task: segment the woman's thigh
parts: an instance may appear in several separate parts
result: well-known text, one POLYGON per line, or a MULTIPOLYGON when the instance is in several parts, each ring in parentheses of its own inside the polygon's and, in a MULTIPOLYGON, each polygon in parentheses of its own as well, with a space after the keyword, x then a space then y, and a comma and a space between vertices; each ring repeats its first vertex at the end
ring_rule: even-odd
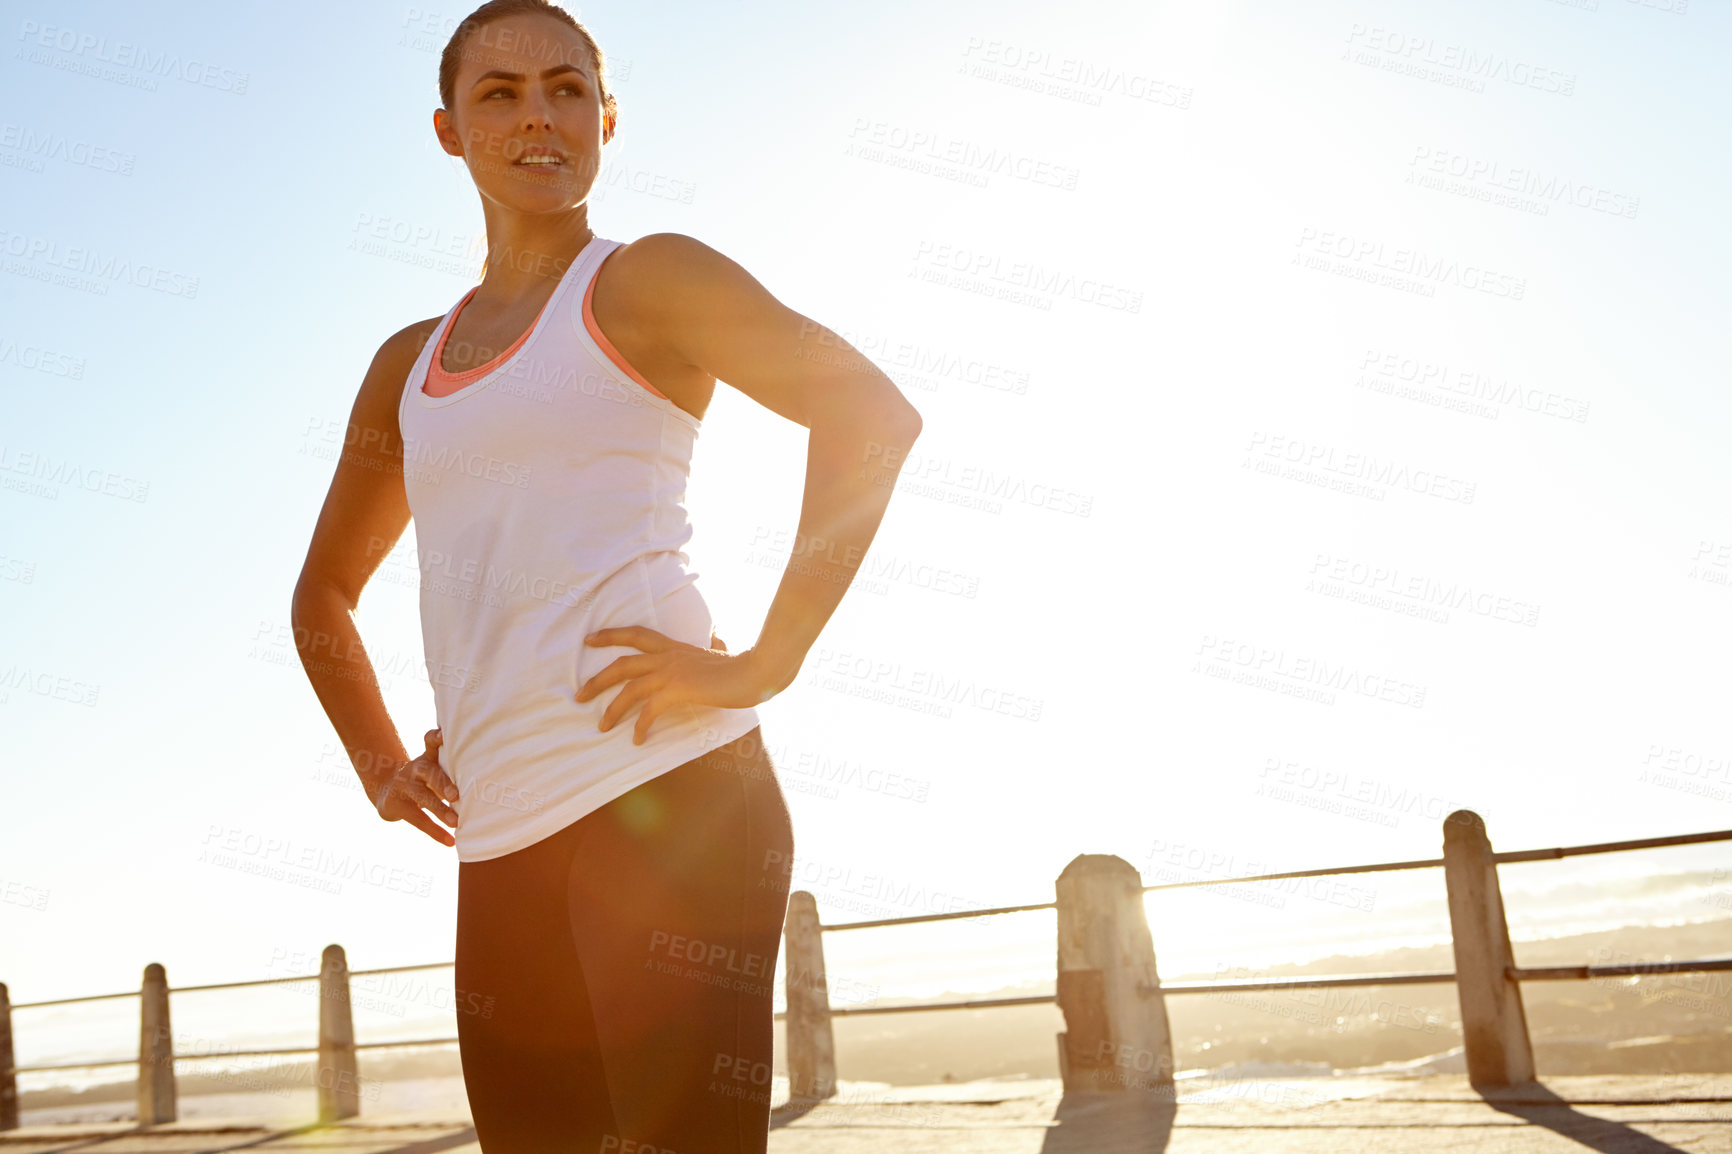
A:
POLYGON ((478 1140, 486 1154, 547 1154, 597 1150, 615 1129, 602 1054, 595 1035, 589 990, 568 922, 567 887, 571 860, 584 831, 580 821, 526 848, 488 861, 460 863, 455 975, 461 1064, 478 1140))
POLYGON ((479 1142, 485 1152, 663 1149, 677 1154, 762 1154, 767 1140, 769 1079, 773 1032, 771 993, 787 900, 786 876, 793 849, 791 823, 759 730, 647 782, 541 842, 493 860, 460 864, 456 981, 462 1007, 482 1007, 458 1016, 463 1069, 479 1142))
POLYGON ((598 811, 570 863, 568 912, 573 940, 582 962, 616 1118, 618 1149, 639 1146, 688 1154, 762 1154, 767 1140, 773 1030, 772 989, 788 895, 785 880, 793 846, 788 813, 758 728, 640 787, 598 811))

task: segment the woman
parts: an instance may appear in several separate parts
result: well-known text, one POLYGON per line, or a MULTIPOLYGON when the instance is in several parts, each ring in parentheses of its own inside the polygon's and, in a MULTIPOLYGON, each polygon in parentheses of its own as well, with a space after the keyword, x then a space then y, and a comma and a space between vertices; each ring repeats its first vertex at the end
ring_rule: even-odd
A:
POLYGON ((619 120, 600 50, 575 18, 544 0, 493 0, 460 24, 442 55, 434 129, 444 150, 464 160, 482 201, 489 247, 482 281, 446 314, 410 325, 382 344, 358 392, 348 438, 293 597, 295 631, 311 682, 382 818, 408 822, 459 853, 456 967, 462 1064, 478 1137, 488 1154, 564 1150, 764 1151, 769 1120, 762 1072, 771 1060, 772 987, 793 837, 753 708, 790 685, 875 535, 921 417, 891 383, 832 332, 785 307, 734 262, 688 236, 658 233, 625 245, 592 232, 586 203, 619 120), (736 655, 721 647, 682 546, 692 535, 682 503, 692 447, 718 378, 810 431, 799 542, 755 645, 736 655), (352 618, 363 587, 413 518, 417 525, 424 641, 438 724, 412 760, 390 722, 352 618))

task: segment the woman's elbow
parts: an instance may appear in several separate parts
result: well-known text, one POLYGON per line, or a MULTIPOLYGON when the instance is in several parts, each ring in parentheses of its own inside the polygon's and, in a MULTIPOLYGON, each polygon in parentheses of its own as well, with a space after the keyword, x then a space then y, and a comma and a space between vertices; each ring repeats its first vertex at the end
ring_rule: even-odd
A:
POLYGON ((808 427, 892 437, 899 442, 911 442, 920 432, 923 422, 920 413, 892 384, 885 388, 867 393, 860 391, 823 397, 808 412, 808 427))
POLYGON ((910 403, 904 399, 902 403, 904 425, 900 430, 903 436, 911 443, 918 437, 923 427, 923 420, 918 410, 910 403))
POLYGON ((875 423, 882 431, 895 435, 902 443, 910 444, 917 438, 923 426, 923 420, 920 413, 894 385, 890 384, 887 390, 877 398, 873 414, 875 423))
POLYGON ((329 574, 311 568, 303 568, 292 593, 290 610, 291 622, 329 610, 332 606, 352 610, 360 600, 329 574))

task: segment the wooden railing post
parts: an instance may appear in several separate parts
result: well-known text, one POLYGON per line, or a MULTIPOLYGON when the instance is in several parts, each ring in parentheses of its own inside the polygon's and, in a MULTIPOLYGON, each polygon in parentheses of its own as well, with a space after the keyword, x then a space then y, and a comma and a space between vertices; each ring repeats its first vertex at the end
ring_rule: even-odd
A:
POLYGON ((326 1123, 360 1114, 359 1085, 346 955, 340 944, 330 944, 323 951, 321 963, 319 1015, 319 1058, 316 1083, 319 1122, 326 1123))
POLYGON ((158 963, 151 963, 145 968, 141 994, 141 1024, 137 1087, 137 1120, 142 1126, 177 1120, 177 1104, 169 998, 165 967, 158 963))
POLYGON ((0 1130, 16 1129, 19 1125, 14 1054, 11 1025, 9 993, 5 983, 0 983, 0 1130))
POLYGON ((1141 877, 1129 862, 1110 855, 1079 855, 1057 879, 1057 998, 1067 1029, 1059 1035, 1060 1062, 1065 1092, 1085 1092, 1172 1087, 1173 1063, 1169 1023, 1159 983, 1153 946, 1144 910, 1141 877))
POLYGON ((804 890, 791 893, 785 923, 785 980, 787 1003, 786 1030, 791 1097, 796 1100, 815 1100, 833 1097, 836 1092, 835 1052, 820 923, 814 895, 804 890))
POLYGON ((1519 983, 1508 973, 1514 962, 1492 849, 1482 818, 1471 810, 1457 810, 1445 818, 1443 856, 1467 1069, 1470 1084, 1508 1086, 1534 1080, 1535 1070, 1519 983))

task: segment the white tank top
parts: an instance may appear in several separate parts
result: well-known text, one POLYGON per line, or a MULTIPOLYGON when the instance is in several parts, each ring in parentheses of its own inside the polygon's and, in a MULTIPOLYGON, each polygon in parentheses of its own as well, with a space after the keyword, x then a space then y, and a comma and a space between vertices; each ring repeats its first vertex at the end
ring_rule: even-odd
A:
POLYGON ((601 628, 641 624, 690 645, 709 647, 713 621, 682 548, 692 536, 683 501, 699 420, 664 397, 620 358, 592 319, 589 290, 604 258, 623 243, 596 236, 575 258, 526 336, 482 374, 446 397, 428 396, 423 387, 464 296, 435 329, 407 377, 399 408, 407 495, 415 527, 421 573, 420 608, 427 667, 443 742, 439 761, 460 792, 455 840, 459 861, 488 860, 534 844, 637 786, 752 730, 759 722, 755 709, 682 705, 657 717, 643 746, 633 744, 637 709, 602 733, 597 724, 620 685, 579 703, 578 687, 614 660, 641 652, 631 646, 585 646, 584 637, 601 628))

